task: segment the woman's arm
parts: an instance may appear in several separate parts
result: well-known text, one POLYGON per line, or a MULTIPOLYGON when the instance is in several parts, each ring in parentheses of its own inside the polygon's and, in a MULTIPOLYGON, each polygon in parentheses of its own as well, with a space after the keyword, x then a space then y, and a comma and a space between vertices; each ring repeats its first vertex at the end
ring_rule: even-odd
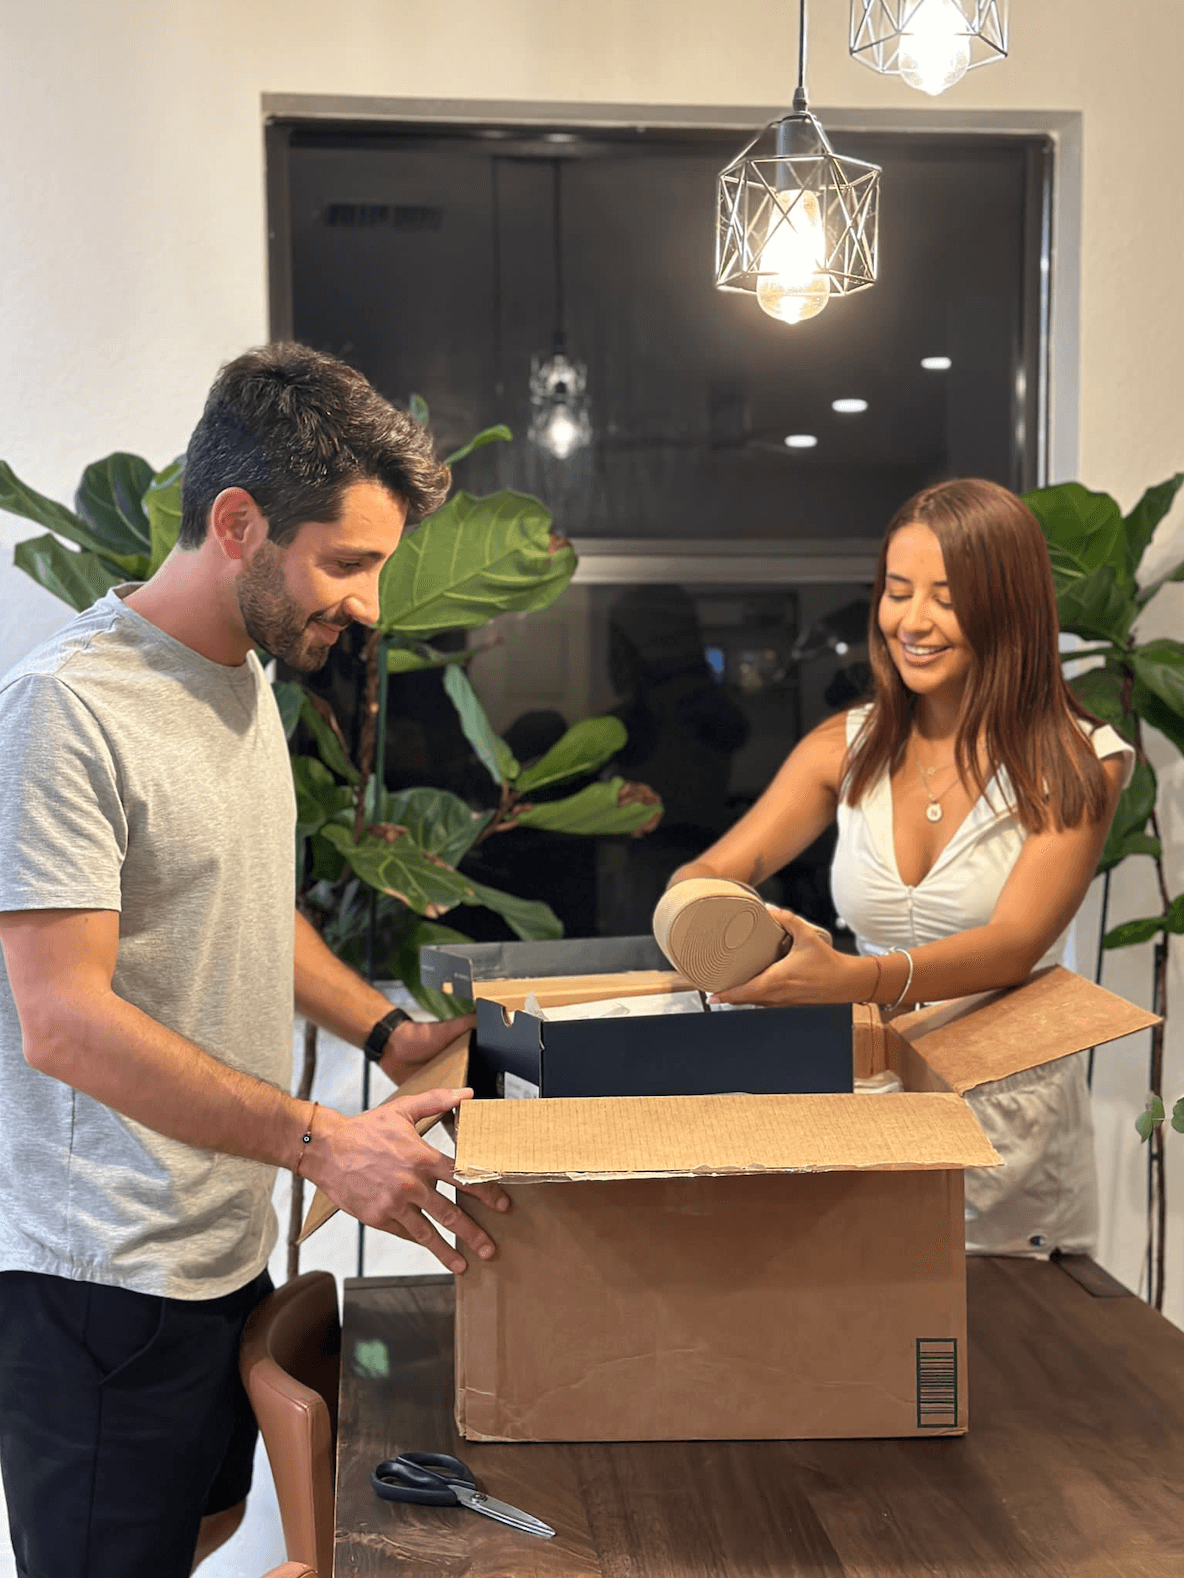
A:
MULTIPOLYGON (((914 973, 902 1003, 930 1002, 1013 985, 1023 981, 1074 917, 1091 882, 1122 787, 1124 768, 1119 756, 1102 761, 1109 788, 1107 807, 1101 820, 1058 831, 1050 829, 1028 837, 987 924, 910 950, 914 973)), ((872 1000, 892 1004, 908 980, 908 962, 900 952, 882 957, 878 973, 870 959, 841 955, 827 945, 812 928, 783 910, 773 912, 795 939, 791 952, 749 983, 718 995, 720 1001, 771 1005, 872 1000)))
POLYGON ((671 878, 671 883, 691 877, 723 877, 757 884, 809 846, 834 818, 846 753, 846 718, 842 713, 826 720, 798 743, 765 792, 743 817, 699 858, 681 867, 671 878))

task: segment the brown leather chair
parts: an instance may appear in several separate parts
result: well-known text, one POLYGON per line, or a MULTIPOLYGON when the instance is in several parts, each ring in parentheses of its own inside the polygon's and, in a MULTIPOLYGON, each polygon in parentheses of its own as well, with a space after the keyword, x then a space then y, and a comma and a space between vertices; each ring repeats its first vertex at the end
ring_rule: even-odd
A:
POLYGON ((330 1273, 319 1271, 296 1277, 269 1295, 252 1314, 243 1333, 240 1355, 240 1372, 258 1422, 273 1473, 289 1562, 306 1563, 322 1574, 332 1573, 335 1524, 334 1515, 335 1450, 340 1349, 340 1328, 335 1280, 330 1273))

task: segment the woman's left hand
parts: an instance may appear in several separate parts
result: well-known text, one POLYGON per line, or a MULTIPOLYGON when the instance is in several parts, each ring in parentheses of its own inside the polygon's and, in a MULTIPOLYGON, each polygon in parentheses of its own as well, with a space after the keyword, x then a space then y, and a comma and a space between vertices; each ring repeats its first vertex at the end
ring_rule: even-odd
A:
POLYGON ((850 1002, 860 1000, 864 983, 860 967, 868 962, 837 951, 815 926, 790 911, 768 906, 770 913, 793 939, 793 946, 787 954, 747 983, 711 995, 707 1001, 729 1004, 754 1004, 772 1006, 850 1002))

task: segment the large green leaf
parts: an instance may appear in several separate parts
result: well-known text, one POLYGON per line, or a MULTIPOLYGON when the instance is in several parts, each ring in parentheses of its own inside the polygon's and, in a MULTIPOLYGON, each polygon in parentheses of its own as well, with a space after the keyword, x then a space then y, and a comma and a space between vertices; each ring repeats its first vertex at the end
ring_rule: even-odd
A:
POLYGON ((1184 480, 1184 472, 1180 472, 1163 482, 1147 489, 1124 521, 1129 573, 1133 577, 1158 524, 1168 512, 1184 480))
POLYGON ((1173 900, 1164 914, 1160 916, 1142 918, 1126 922, 1106 933, 1102 945, 1107 949, 1130 946, 1149 941, 1161 932, 1178 935, 1184 934, 1184 892, 1173 900))
POLYGON ((1133 704, 1143 722, 1162 734, 1184 755, 1184 717, 1162 701, 1153 691, 1136 679, 1133 694, 1133 704))
POLYGON ((1122 583, 1111 565, 1105 564, 1092 570, 1084 577, 1071 581, 1058 594, 1058 613, 1062 630, 1092 638, 1101 637, 1121 647, 1139 610, 1131 583, 1122 583))
POLYGON ((68 549, 52 534, 17 543, 14 550, 14 564, 79 613, 89 607, 111 588, 125 580, 126 576, 111 568, 94 552, 68 549))
POLYGON ((539 609, 554 601, 568 583, 577 563, 571 547, 551 533, 551 516, 535 498, 507 491, 479 499, 460 491, 404 541, 383 569, 380 582, 381 624, 384 631, 397 631, 408 637, 426 637, 441 630, 479 627, 501 613, 539 609))
POLYGON ((622 804, 622 792, 626 786, 624 779, 616 777, 607 782, 593 784, 576 794, 560 800, 538 804, 516 816, 516 825, 577 835, 624 834, 637 832, 662 812, 661 804, 625 800, 622 804))
MULTIPOLYGON (((62 505, 38 493, 20 481, 6 462, 0 461, 0 509, 23 517, 48 528, 58 536, 63 537, 83 548, 108 558, 113 557, 106 543, 78 516, 62 505)), ((121 563, 120 568, 126 570, 127 566, 121 563)))
MULTIPOLYGON (((1105 666, 1092 669, 1070 681, 1070 686, 1077 698, 1088 710, 1129 739, 1133 738, 1133 718, 1123 709, 1123 675, 1116 667, 1105 666)), ((1072 659, 1072 653, 1065 655, 1067 661, 1072 659)))
POLYGON ((584 720, 572 726, 542 758, 519 773, 515 787, 523 794, 563 780, 593 772, 621 750, 627 741, 627 730, 619 719, 608 715, 584 720))
POLYGON ((182 489, 184 457, 179 457, 153 477, 144 496, 144 505, 149 519, 151 552, 149 574, 154 573, 175 545, 179 531, 182 509, 182 489))
POLYGON ((416 918, 405 931, 392 960, 395 972, 419 1004, 441 1020, 473 1013, 473 1003, 468 999, 424 987, 421 980, 419 954, 421 947, 469 943, 471 939, 452 929, 435 923, 416 918))
POLYGON ((1155 774, 1149 763, 1139 762, 1135 766, 1130 783, 1120 796, 1097 869, 1103 873, 1131 854, 1158 854, 1158 841, 1143 834, 1146 824, 1155 806, 1157 787, 1155 774))
POLYGON ((407 833, 391 842, 368 833, 355 845, 349 829, 335 823, 328 823, 321 835, 336 847, 356 874, 373 888, 400 900, 417 913, 432 917, 446 912, 459 903, 480 904, 473 885, 451 867, 422 850, 407 833))
POLYGON ((384 795, 382 821, 404 827, 420 848, 456 866, 494 816, 494 812, 474 812, 463 800, 443 789, 422 787, 384 795))
POLYGON ((1163 637, 1138 647, 1129 656, 1138 680, 1184 722, 1184 643, 1163 637))
POLYGON ((334 772, 351 784, 357 784, 360 780, 360 775, 348 758, 338 732, 318 708, 317 701, 307 690, 303 696, 300 716, 313 733, 322 759, 334 772))
POLYGON ((1108 564, 1121 582, 1129 580, 1124 523, 1119 505, 1109 494, 1092 492, 1075 481, 1035 490, 1024 495, 1024 501, 1036 516, 1049 542, 1068 552, 1083 565, 1086 572, 1108 564))
POLYGON ((466 444, 449 455, 444 463, 451 467, 477 450, 492 442, 512 440, 513 434, 509 427, 503 424, 497 424, 481 431, 466 444))
POLYGON ((140 456, 118 452, 90 464, 84 472, 75 496, 75 510, 104 545, 103 551, 137 578, 146 577, 151 553, 151 534, 149 518, 142 500, 154 476, 152 465, 140 456))
POLYGON ((347 787, 340 785, 323 762, 315 758, 297 756, 290 758, 297 805, 297 835, 305 837, 314 835, 329 821, 351 807, 353 792, 347 787))
POLYGON ((450 666, 444 672, 444 686, 456 710, 464 734, 495 783, 500 786, 504 781, 514 782, 519 771, 519 765, 504 740, 495 733, 465 671, 457 666, 450 666))
POLYGON ((563 925, 547 904, 541 902, 522 899, 498 889, 472 883, 474 897, 464 902, 481 904, 500 915, 521 940, 554 940, 563 936, 563 925))

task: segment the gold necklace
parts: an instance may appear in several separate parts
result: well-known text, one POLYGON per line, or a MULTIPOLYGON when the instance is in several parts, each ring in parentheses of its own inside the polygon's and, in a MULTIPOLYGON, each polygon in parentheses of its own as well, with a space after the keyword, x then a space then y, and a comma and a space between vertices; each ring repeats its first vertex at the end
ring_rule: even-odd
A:
POLYGON ((949 764, 944 768, 938 766, 926 768, 921 763, 913 741, 913 754, 924 791, 929 801, 925 814, 927 819, 933 824, 942 820, 943 812, 940 801, 958 781, 957 777, 937 796, 932 793, 928 779, 938 772, 957 766, 956 762, 949 764))

